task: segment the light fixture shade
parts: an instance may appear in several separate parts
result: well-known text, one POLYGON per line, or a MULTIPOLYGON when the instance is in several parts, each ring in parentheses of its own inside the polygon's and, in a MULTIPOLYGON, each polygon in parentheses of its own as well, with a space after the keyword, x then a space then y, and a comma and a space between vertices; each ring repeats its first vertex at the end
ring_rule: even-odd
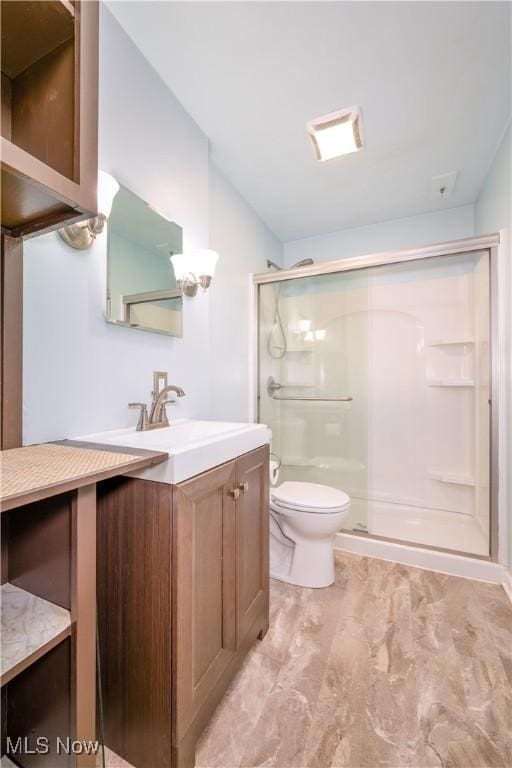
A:
POLYGON ((191 259, 184 254, 173 254, 170 258, 174 271, 175 277, 177 281, 183 280, 184 276, 191 273, 193 265, 191 259))
POLYGON ((213 277, 216 265, 219 255, 217 252, 209 249, 199 249, 193 252, 193 272, 200 277, 206 276, 207 277, 213 277))
POLYGON ((114 198, 119 190, 119 185, 115 178, 109 174, 100 170, 98 172, 98 197, 97 201, 98 207, 98 214, 104 215, 107 220, 110 215, 114 198))
POLYGON ((363 147, 361 113, 358 107, 351 108, 328 114, 310 121, 307 125, 308 134, 310 139, 317 159, 322 162, 343 155, 359 151, 363 147))

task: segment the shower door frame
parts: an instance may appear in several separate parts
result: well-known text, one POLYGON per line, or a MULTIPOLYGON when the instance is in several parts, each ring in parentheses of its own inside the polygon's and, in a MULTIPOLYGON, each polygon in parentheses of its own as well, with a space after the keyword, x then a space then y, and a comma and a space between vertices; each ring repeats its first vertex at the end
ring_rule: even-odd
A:
POLYGON ((489 331, 490 349, 489 372, 490 376, 489 455, 490 486, 489 491, 489 555, 477 555, 439 547, 424 545, 390 537, 377 536, 369 533, 342 531, 348 535, 359 536, 474 558, 494 562, 499 562, 499 528, 501 523, 506 530, 507 524, 505 520, 500 520, 498 483, 499 471, 499 378, 500 371, 499 344, 500 329, 498 301, 499 279, 499 257, 500 235, 496 233, 488 235, 445 242, 414 249, 381 252, 368 255, 322 262, 303 267, 253 274, 250 289, 250 305, 252 309, 250 328, 252 369, 250 377, 250 397, 252 421, 259 421, 259 344, 260 340, 259 319, 259 287, 263 285, 335 273, 353 271, 373 267, 403 263, 436 257, 475 253, 487 254, 489 259, 489 306, 490 326, 489 331))

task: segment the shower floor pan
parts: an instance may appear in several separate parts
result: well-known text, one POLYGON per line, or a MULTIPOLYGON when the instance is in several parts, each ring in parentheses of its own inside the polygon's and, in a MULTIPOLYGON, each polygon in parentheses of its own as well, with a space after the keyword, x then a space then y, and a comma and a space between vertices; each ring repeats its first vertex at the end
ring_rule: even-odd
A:
POLYGON ((446 511, 352 498, 351 512, 344 530, 356 533, 366 532, 373 535, 409 543, 461 552, 485 557, 489 555, 489 542, 477 520, 471 516, 446 511))

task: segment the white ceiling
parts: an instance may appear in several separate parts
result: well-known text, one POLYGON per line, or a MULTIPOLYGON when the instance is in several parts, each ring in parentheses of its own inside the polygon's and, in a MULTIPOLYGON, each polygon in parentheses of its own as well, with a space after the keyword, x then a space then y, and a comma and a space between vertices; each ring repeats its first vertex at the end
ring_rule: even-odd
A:
POLYGON ((211 141, 213 159, 271 229, 283 241, 474 202, 510 115, 510 3, 498 2, 115 2, 108 3, 112 12, 211 141), (304 127, 309 119, 357 104, 363 111, 365 146, 363 151, 321 164, 315 160, 304 127), (460 171, 454 194, 447 200, 438 200, 431 192, 430 177, 454 170, 460 171))

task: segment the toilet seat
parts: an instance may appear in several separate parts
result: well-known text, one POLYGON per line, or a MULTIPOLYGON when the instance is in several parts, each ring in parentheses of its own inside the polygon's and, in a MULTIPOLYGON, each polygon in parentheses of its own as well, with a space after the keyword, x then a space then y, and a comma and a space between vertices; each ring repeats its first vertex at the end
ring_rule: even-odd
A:
POLYGON ((294 511, 318 514, 334 514, 344 511, 350 507, 350 497, 341 490, 320 484, 294 481, 286 481, 280 486, 271 490, 270 498, 271 508, 278 512, 282 510, 283 515, 294 511))

